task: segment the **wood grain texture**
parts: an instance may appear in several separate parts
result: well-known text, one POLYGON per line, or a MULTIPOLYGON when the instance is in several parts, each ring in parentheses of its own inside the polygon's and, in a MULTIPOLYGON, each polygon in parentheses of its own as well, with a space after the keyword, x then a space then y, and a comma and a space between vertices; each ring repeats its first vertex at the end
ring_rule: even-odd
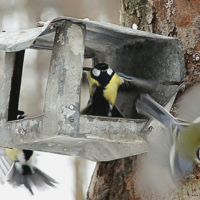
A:
MULTIPOLYGON (((121 0, 120 21, 121 25, 131 27, 134 23, 138 25, 138 29, 167 36, 172 36, 178 38, 181 43, 185 57, 185 65, 187 72, 186 82, 188 87, 200 81, 200 77, 199 73, 200 67, 200 20, 200 1, 196 0, 166 0, 162 1, 158 0, 121 0)), ((97 163, 91 182, 88 192, 87 197, 88 200, 94 199, 96 200, 101 199, 110 200, 125 199, 129 200, 144 199, 160 199, 154 194, 148 196, 143 193, 135 193, 135 184, 137 171, 136 169, 140 164, 139 160, 143 156, 140 155, 105 163, 97 163)), ((196 165, 194 171, 176 191, 163 199, 190 199, 194 200, 199 199, 200 194, 199 185, 199 170, 198 165, 196 165)))

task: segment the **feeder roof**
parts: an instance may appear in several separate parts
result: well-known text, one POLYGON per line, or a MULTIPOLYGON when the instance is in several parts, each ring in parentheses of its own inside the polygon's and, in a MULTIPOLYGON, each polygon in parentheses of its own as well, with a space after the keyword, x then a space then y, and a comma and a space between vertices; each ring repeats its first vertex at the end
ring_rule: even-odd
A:
POLYGON ((41 50, 39 49, 45 49, 52 50, 54 39, 55 34, 56 26, 62 23, 63 20, 71 21, 73 23, 80 23, 86 26, 86 40, 85 38, 86 55, 90 53, 90 49, 94 51, 104 51, 112 45, 112 48, 117 47, 128 44, 132 44, 140 41, 147 40, 176 40, 175 38, 163 36, 129 28, 120 26, 114 24, 81 19, 72 18, 62 16, 64 17, 59 17, 47 22, 42 22, 36 23, 39 27, 25 30, 17 31, 4 31, 0 33, 0 50, 7 52, 14 52, 22 50, 29 48, 41 50))

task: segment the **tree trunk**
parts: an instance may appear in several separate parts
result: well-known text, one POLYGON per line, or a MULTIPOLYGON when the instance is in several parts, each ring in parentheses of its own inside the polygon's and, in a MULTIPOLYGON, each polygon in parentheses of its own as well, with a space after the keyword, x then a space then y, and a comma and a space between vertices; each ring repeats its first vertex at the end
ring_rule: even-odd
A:
MULTIPOLYGON (((167 36, 177 37, 181 43, 185 57, 185 65, 187 70, 186 79, 187 87, 200 81, 200 0, 125 0, 121 0, 120 23, 124 26, 131 27, 134 23, 138 25, 138 29, 167 36)), ((132 157, 116 160, 111 162, 97 163, 88 191, 87 198, 89 200, 118 200, 153 199, 157 198, 154 196, 146 198, 140 194, 136 194, 134 182, 136 171, 136 167, 139 163, 140 156, 134 156, 132 157)), ((194 173, 190 178, 188 182, 176 191, 170 199, 199 199, 200 194, 199 187, 200 189, 199 176, 199 170, 197 166, 194 173)))
POLYGON ((133 156, 134 157, 130 157, 109 162, 105 162, 97 163, 96 167, 94 171, 87 195, 87 199, 90 200, 119 200, 136 199, 138 198, 134 198, 134 184, 133 180, 134 180, 135 169, 135 165, 137 157, 133 156))
POLYGON ((200 0, 136 0, 121 0, 121 11, 120 22, 122 26, 132 27, 133 22, 138 25, 138 29, 154 33, 178 38, 182 45, 183 50, 185 57, 185 61, 187 72, 187 76, 186 80, 187 84, 192 85, 195 83, 200 81, 200 17, 200 0))
POLYGON ((83 186, 83 181, 84 183, 83 177, 84 179, 83 169, 86 169, 86 161, 80 158, 75 158, 74 162, 75 170, 75 197, 76 200, 84 200, 85 198, 84 199, 83 186))

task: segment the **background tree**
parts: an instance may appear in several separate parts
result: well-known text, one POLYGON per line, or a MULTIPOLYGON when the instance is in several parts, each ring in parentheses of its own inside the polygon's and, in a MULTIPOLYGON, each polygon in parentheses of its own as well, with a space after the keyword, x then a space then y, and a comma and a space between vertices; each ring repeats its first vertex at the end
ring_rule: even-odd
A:
MULTIPOLYGON (((200 81, 200 0, 121 0, 120 20, 120 24, 131 28, 133 24, 138 24, 138 29, 167 36, 170 36, 178 38, 182 45, 185 61, 185 66, 187 71, 186 76, 186 86, 188 87, 200 81)), ((120 199, 121 200, 130 199, 128 200, 146 199, 135 193, 135 187, 134 183, 136 171, 136 166, 139 164, 140 156, 134 156, 109 162, 97 163, 88 191, 87 198, 89 200, 105 199, 114 200, 120 199)), ((171 199, 198 199, 200 195, 199 186, 199 171, 197 165, 193 174, 188 182, 175 193, 171 199)), ((151 199, 157 199, 154 195, 151 199)))

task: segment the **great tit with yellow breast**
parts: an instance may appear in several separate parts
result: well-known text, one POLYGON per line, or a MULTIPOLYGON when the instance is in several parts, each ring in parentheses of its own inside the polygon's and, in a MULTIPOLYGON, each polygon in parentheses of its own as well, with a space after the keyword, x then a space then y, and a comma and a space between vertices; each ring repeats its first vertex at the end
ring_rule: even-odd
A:
POLYGON ((146 177, 151 185, 156 178, 154 177, 162 170, 161 176, 156 179, 161 181, 155 184, 160 187, 160 184, 165 183, 165 188, 159 188, 159 192, 162 190, 166 190, 173 187, 172 184, 176 185, 180 181, 183 176, 188 174, 192 170, 194 162, 200 163, 200 84, 190 89, 183 94, 180 100, 177 104, 177 118, 174 117, 160 105, 156 102, 147 94, 142 94, 140 99, 136 103, 136 108, 139 113, 147 116, 152 117, 159 121, 166 129, 164 133, 160 133, 151 146, 148 153, 146 159, 149 161, 144 164, 146 167, 145 171, 149 172, 146 177))
MULTIPOLYGON (((31 150, 20 150, 16 148, 6 148, 0 157, 0 181, 2 184, 8 181, 11 185, 16 186, 24 185, 30 192, 32 195, 34 194, 32 188, 33 184, 36 188, 40 189, 46 186, 55 187, 56 181, 52 178, 34 166, 34 152, 31 150)), ((18 114, 17 119, 22 119, 26 116, 23 111, 18 111, 18 114)))
POLYGON ((90 99, 88 105, 81 113, 83 114, 103 116, 107 116, 109 117, 113 116, 117 117, 121 117, 122 114, 116 109, 115 104, 117 97, 118 88, 126 89, 135 86, 142 87, 148 89, 155 89, 155 81, 148 80, 146 79, 138 78, 126 75, 120 72, 116 72, 107 65, 109 64, 103 63, 98 63, 94 68, 90 68, 84 67, 83 70, 84 71, 88 72, 89 91, 90 95, 90 99))

